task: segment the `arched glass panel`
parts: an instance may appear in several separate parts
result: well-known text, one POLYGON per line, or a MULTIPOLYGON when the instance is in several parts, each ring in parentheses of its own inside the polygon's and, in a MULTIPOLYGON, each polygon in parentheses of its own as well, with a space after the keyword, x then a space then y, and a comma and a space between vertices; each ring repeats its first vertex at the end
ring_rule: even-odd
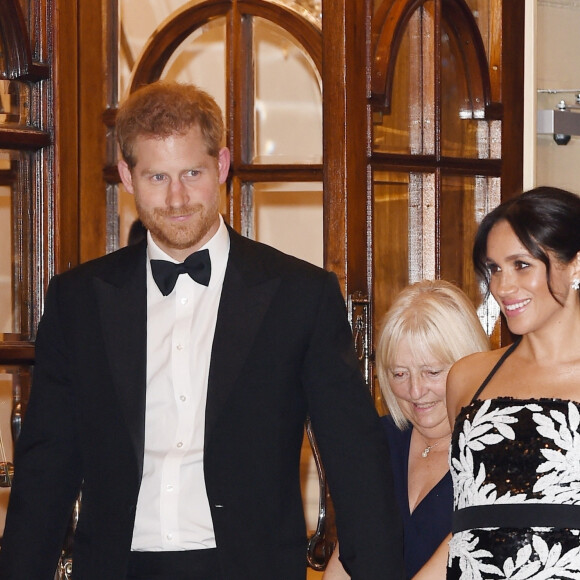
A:
POLYGON ((262 18, 254 17, 253 22, 254 29, 255 79, 255 124, 254 163, 322 163, 322 92, 321 81, 314 65, 305 51, 292 36, 278 26, 262 18))
POLYGON ((434 2, 426 2, 424 6, 417 9, 409 20, 398 51, 395 70, 389 115, 379 110, 374 116, 374 132, 373 149, 377 152, 408 154, 434 154, 435 109, 434 105, 435 99, 433 77, 434 73, 433 46, 434 21, 433 16, 434 2))
MULTIPOLYGON (((492 24, 494 20, 493 7, 493 3, 489 0, 465 0, 465 3, 469 6, 470 10, 474 17, 480 32, 488 59, 490 58, 490 49, 492 40, 491 36, 492 32, 492 24)), ((495 17, 497 20, 497 15, 495 17)))
POLYGON ((455 36, 447 28, 444 21, 441 40, 441 154, 450 157, 469 157, 483 159, 490 158, 488 122, 473 117, 474 103, 469 84, 466 74, 474 71, 466 71, 462 56, 462 49, 459 45, 455 36))
POLYGON ((163 71, 162 78, 187 83, 193 83, 206 91, 214 97, 224 112, 225 110, 225 82, 226 76, 225 72, 226 28, 225 18, 220 17, 214 19, 196 30, 176 49, 163 71))
POLYGON ((444 278, 461 286, 479 308, 482 322, 491 335, 496 325, 497 309, 490 303, 481 304, 481 293, 471 265, 471 250, 477 225, 483 216, 500 202, 500 166, 493 161, 501 158, 502 121, 484 118, 492 110, 493 74, 498 67, 485 62, 485 52, 490 58, 495 13, 499 5, 488 0, 437 0, 421 2, 410 16, 403 10, 410 4, 402 0, 376 0, 375 11, 384 20, 375 23, 376 41, 384 43, 373 47, 376 67, 373 88, 373 151, 375 155, 373 189, 373 300, 376 321, 380 319, 397 293, 406 285, 424 278, 444 278), (401 18, 402 30, 390 19, 395 14, 401 18), (393 31, 393 41, 385 31, 393 31), (394 65, 387 60, 396 56, 394 65), (383 154, 399 154, 399 158, 383 154))

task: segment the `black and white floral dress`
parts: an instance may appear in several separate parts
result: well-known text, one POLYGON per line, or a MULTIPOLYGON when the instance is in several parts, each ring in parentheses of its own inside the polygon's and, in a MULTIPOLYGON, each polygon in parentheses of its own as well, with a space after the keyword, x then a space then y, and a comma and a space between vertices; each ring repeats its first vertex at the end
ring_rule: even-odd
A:
POLYGON ((557 399, 529 399, 500 398, 483 400, 477 398, 497 369, 516 347, 516 342, 504 355, 480 388, 469 405, 462 409, 456 421, 450 452, 450 464, 454 490, 453 536, 450 545, 447 580, 509 579, 513 580, 580 579, 580 405, 576 402, 557 399))

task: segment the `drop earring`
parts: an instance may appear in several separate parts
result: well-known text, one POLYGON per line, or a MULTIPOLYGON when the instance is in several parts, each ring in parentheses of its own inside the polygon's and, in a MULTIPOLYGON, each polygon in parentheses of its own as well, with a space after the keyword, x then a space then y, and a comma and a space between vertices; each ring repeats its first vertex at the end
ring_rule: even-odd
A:
POLYGON ((574 290, 579 290, 580 288, 580 279, 576 278, 574 278, 571 284, 571 288, 574 290))

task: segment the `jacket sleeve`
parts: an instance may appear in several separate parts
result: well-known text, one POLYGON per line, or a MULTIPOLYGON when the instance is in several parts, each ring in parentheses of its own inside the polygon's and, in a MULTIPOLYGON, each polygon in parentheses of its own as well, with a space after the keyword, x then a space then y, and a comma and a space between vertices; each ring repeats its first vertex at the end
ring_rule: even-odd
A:
POLYGON ((23 420, 21 433, 16 445, 14 462, 15 471, 0 554, 0 577, 5 580, 29 580, 33 578, 53 578, 74 504, 80 488, 80 460, 72 417, 71 376, 66 342, 61 328, 57 295, 58 278, 53 278, 48 289, 43 316, 38 329, 35 352, 35 366, 29 403, 23 420))
POLYGON ((388 445, 384 431, 359 368, 344 302, 335 275, 329 273, 323 290, 304 367, 304 380, 312 426, 320 451, 335 509, 341 561, 354 580, 404 579, 402 526, 395 498, 388 445))

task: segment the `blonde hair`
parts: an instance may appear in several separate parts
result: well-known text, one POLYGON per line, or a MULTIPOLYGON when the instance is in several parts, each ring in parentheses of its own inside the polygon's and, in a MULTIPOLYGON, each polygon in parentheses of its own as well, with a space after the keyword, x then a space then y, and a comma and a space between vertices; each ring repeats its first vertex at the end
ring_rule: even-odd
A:
POLYGON ((414 357, 419 360, 432 356, 442 363, 450 365, 463 357, 475 352, 489 350, 489 341, 478 318, 474 305, 463 291, 451 283, 441 280, 425 280, 408 286, 397 297, 382 321, 376 353, 377 374, 384 400, 397 426, 401 429, 407 428, 409 423, 402 411, 389 383, 388 369, 393 365, 401 340, 407 339, 414 357))

